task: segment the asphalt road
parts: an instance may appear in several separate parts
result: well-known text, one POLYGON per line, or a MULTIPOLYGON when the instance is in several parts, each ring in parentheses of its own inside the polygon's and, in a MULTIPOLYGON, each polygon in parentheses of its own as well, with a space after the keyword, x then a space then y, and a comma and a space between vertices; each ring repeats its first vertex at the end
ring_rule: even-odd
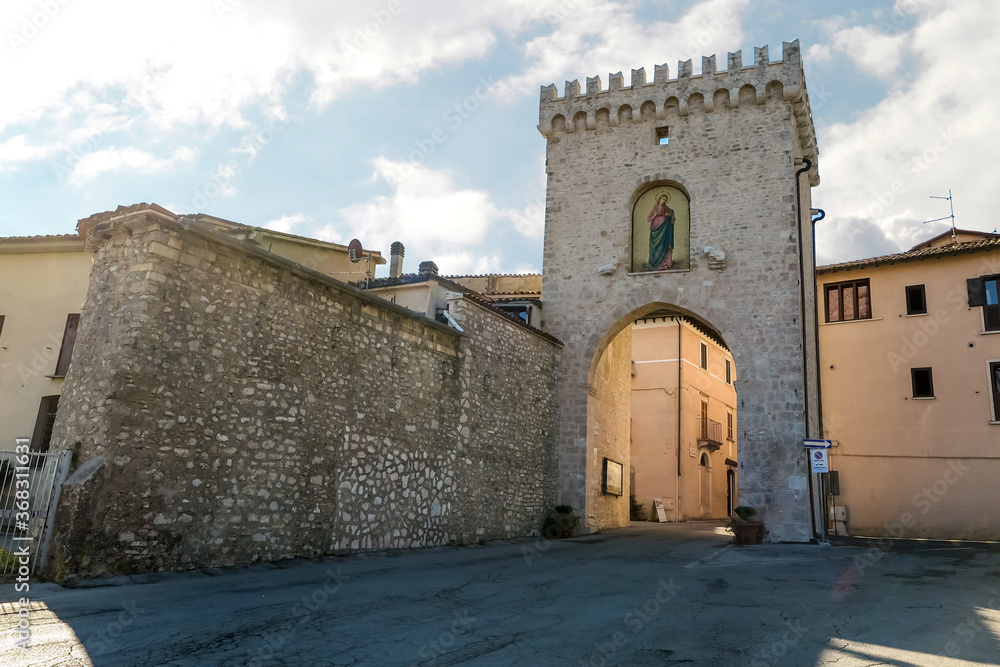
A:
POLYGON ((0 663, 4 665, 184 666, 331 665, 699 665, 840 665, 956 666, 1000 664, 1000 552, 977 546, 901 544, 874 546, 774 545, 736 548, 715 524, 645 525, 551 543, 528 540, 464 547, 287 562, 221 570, 158 574, 72 589, 34 583, 30 616, 32 646, 25 652, 16 646, 17 597, 12 584, 0 584, 0 663))

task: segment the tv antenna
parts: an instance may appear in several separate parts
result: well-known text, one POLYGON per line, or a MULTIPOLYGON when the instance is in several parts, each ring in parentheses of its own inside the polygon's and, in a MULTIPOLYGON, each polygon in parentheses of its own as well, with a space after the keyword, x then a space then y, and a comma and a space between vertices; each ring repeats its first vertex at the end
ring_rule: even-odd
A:
MULTIPOLYGON (((348 259, 352 264, 356 264, 364 260, 366 263, 365 280, 357 282, 362 290, 368 290, 369 282, 373 279, 372 266, 373 257, 371 252, 364 251, 360 240, 355 238, 351 240, 348 246, 348 259)), ((350 271, 330 272, 330 276, 347 274, 352 275, 358 273, 354 270, 350 271)))
POLYGON ((949 189, 949 194, 947 197, 939 196, 930 196, 930 198, 949 200, 951 214, 949 216, 945 216, 937 219, 926 221, 922 224, 926 224, 951 218, 951 234, 953 241, 956 237, 955 218, 953 204, 953 198, 951 189, 949 189))

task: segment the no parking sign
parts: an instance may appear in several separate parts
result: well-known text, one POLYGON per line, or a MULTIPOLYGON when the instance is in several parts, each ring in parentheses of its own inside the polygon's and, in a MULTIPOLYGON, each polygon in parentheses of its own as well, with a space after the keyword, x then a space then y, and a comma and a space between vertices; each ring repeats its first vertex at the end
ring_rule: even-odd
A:
POLYGON ((829 473, 828 458, 828 450, 832 445, 832 441, 826 440, 821 440, 805 439, 803 443, 810 457, 811 473, 829 473))
POLYGON ((828 465, 827 449, 810 449, 811 472, 816 473, 825 473, 829 472, 828 465))

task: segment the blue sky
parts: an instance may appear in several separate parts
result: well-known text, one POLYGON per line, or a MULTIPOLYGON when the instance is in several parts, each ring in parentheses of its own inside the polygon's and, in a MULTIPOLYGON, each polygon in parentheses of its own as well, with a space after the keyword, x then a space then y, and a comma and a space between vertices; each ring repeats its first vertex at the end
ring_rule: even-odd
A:
POLYGON ((820 150, 821 186, 813 191, 815 204, 829 213, 819 227, 818 252, 822 263, 896 252, 947 229, 947 223, 920 224, 948 213, 947 203, 929 198, 954 190, 958 227, 992 231, 997 224, 989 213, 1000 169, 991 158, 1000 141, 991 124, 1000 96, 989 66, 1000 53, 1000 3, 984 0, 911 0, 862 2, 543 0, 496 0, 490 3, 396 0, 354 1, 176 0, 168 4, 122 0, 6 0, 0 10, 0 81, 5 92, 0 114, 0 236, 72 233, 77 219, 124 204, 152 201, 178 213, 198 212, 343 243, 354 237, 387 255, 392 240, 405 243, 407 269, 433 258, 445 274, 541 271, 545 141, 537 131, 539 86, 600 74, 606 86, 608 73, 636 68, 693 59, 698 73, 702 56, 741 50, 749 63, 755 46, 769 45, 771 60, 779 59, 782 42, 800 38, 820 150))

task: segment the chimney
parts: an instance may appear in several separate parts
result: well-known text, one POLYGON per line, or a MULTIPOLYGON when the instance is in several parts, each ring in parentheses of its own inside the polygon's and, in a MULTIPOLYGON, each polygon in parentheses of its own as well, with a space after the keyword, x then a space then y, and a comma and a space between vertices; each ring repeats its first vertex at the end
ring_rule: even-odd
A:
POLYGON ((402 264, 404 253, 404 247, 402 243, 398 241, 391 243, 390 250, 390 257, 389 278, 399 278, 402 274, 402 264))
POLYGON ((436 264, 432 261, 425 261, 420 263, 418 273, 421 275, 438 275, 438 268, 436 264))

